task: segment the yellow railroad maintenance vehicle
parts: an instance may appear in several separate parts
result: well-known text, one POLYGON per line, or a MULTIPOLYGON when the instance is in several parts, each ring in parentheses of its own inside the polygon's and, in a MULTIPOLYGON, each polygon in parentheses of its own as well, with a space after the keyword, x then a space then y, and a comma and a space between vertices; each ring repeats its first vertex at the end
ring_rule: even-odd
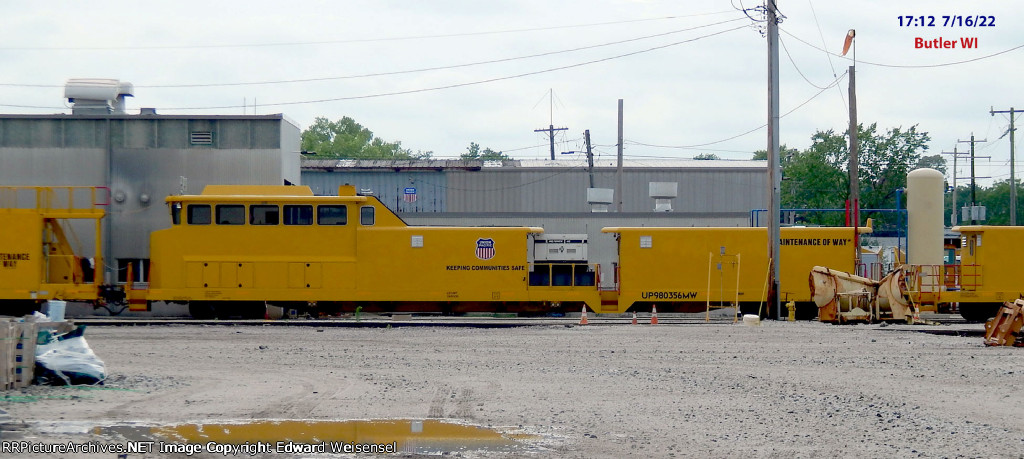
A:
MULTIPOLYGON (((222 185, 207 187, 201 195, 168 196, 171 226, 151 234, 148 288, 104 284, 101 242, 106 190, 100 187, 0 187, 0 314, 22 314, 49 299, 90 302, 100 307, 123 299, 125 286, 131 310, 146 310, 153 301, 188 303, 194 318, 237 316, 262 317, 273 307, 313 312, 365 311, 458 313, 475 311, 538 313, 577 311, 584 305, 596 312, 622 313, 631 310, 693 311, 736 304, 753 313, 766 298, 768 265, 766 228, 604 228, 619 239, 615 268, 606 274, 588 260, 586 239, 562 238, 531 227, 417 227, 408 225, 373 196, 357 196, 353 186, 341 186, 338 196, 314 196, 308 187, 222 185), (576 256, 557 258, 562 248, 576 256), (602 288, 601 275, 614 278, 602 288)), ((1018 261, 1024 257, 1024 227, 962 226, 953 229, 961 235, 960 263, 953 265, 903 265, 890 286, 889 308, 874 308, 880 312, 931 311, 944 304, 957 304, 964 318, 982 320, 992 315, 1002 303, 1024 296, 1024 269, 1018 261)), ((835 272, 854 272, 853 228, 781 228, 780 297, 814 312, 808 274, 816 265, 835 272)), ((870 233, 870 223, 857 231, 870 233)))
POLYGON ((965 225, 952 228, 953 232, 960 234, 960 263, 941 266, 913 265, 907 267, 907 293, 910 300, 923 306, 926 311, 934 310, 940 304, 956 304, 962 316, 969 321, 983 321, 995 315, 1004 303, 1024 297, 1024 266, 1020 263, 1024 258, 1024 227, 965 225))
POLYGON ((155 301, 188 302, 194 318, 235 315, 263 317, 267 304, 300 311, 309 308, 327 312, 363 310, 453 312, 482 311, 545 312, 580 309, 584 303, 596 311, 600 304, 596 268, 584 263, 557 264, 533 263, 530 256, 531 237, 544 230, 530 227, 410 227, 374 196, 357 196, 353 186, 340 186, 339 196, 316 196, 305 186, 207 186, 202 194, 167 197, 173 227, 152 233, 149 291, 128 291, 129 299, 155 301))
POLYGON ((105 213, 99 198, 105 198, 104 189, 97 187, 54 186, 50 187, 0 187, 0 306, 0 315, 20 315, 37 309, 40 302, 52 299, 94 302, 100 300, 102 269, 94 269, 103 263, 101 248, 101 221, 105 213), (75 237, 72 221, 86 221, 85 227, 95 238, 92 242, 95 252, 91 258, 84 256, 82 242, 75 237))
MULTIPOLYGON (((766 300, 769 263, 767 252, 767 228, 682 228, 610 227, 601 231, 617 234, 619 262, 617 276, 618 290, 617 301, 603 304, 601 312, 620 312, 642 303, 646 309, 655 304, 659 309, 695 312, 718 306, 742 306, 745 311, 757 313, 760 303, 766 300)), ((800 310, 814 312, 807 273, 816 265, 833 267, 838 270, 854 270, 854 228, 823 227, 781 227, 780 242, 780 298, 784 301, 795 301, 801 306, 800 310)), ((861 233, 871 233, 870 219, 867 226, 856 229, 861 233)))

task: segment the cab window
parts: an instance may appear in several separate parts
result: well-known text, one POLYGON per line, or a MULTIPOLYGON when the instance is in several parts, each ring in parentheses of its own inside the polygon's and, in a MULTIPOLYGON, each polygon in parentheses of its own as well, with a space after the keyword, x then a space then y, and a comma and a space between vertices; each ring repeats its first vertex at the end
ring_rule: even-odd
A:
POLYGON ((250 216, 249 223, 252 225, 278 225, 280 218, 280 211, 278 205, 250 205, 250 216))
POLYGON ((343 205, 321 205, 317 207, 317 225, 347 225, 347 206, 343 205))
POLYGON ((244 225, 245 221, 245 205, 216 205, 216 220, 218 225, 244 225))
POLYGON ((312 225, 313 221, 313 205, 284 205, 284 225, 312 225))
POLYGON ((207 225, 211 223, 211 205, 188 205, 188 213, 187 220, 189 225, 207 225))
POLYGON ((374 225, 375 221, 375 208, 372 206, 364 206, 360 208, 360 224, 364 226, 370 226, 374 225))
POLYGON ((181 216, 182 204, 177 202, 170 204, 170 208, 172 223, 174 225, 179 225, 181 222, 181 216))

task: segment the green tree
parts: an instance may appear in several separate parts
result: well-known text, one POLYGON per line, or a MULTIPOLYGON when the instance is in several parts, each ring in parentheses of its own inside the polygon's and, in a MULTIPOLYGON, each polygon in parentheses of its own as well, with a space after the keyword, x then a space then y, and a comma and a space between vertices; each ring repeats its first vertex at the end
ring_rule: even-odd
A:
MULTIPOLYGON (((796 148, 791 148, 784 144, 780 145, 780 156, 784 162, 787 157, 789 157, 799 152, 796 148)), ((753 155, 752 160, 764 160, 766 161, 768 157, 767 150, 756 150, 753 155)))
POLYGON ((930 168, 935 169, 945 174, 946 172, 946 159, 939 155, 922 156, 918 161, 914 169, 921 168, 930 168))
MULTIPOLYGON (((860 208, 894 208, 896 189, 906 187, 906 175, 912 169, 923 166, 936 167, 944 171, 944 160, 938 155, 922 157, 921 153, 927 150, 928 133, 917 131, 916 125, 908 129, 895 128, 879 133, 876 124, 858 126, 860 201, 860 208)), ((817 131, 811 138, 813 144, 803 152, 784 148, 780 160, 783 171, 783 182, 780 199, 783 208, 844 208, 849 188, 848 164, 849 160, 848 133, 837 133, 833 130, 817 131)), ((843 223, 845 217, 840 213, 803 216, 808 223, 833 225, 843 223)), ((873 217, 881 230, 893 226, 896 220, 892 214, 867 215, 862 213, 862 218, 873 217)), ((767 158, 764 152, 756 152, 754 158, 767 158)))
POLYGON ((489 148, 485 148, 481 152, 480 145, 472 141, 467 148, 467 152, 460 155, 460 159, 465 160, 478 160, 491 161, 496 160, 500 161, 507 160, 511 160, 511 158, 501 152, 497 152, 489 148))
POLYGON ((717 160, 721 159, 719 156, 713 153, 702 153, 693 157, 694 160, 717 160))
POLYGON ((402 148, 401 142, 389 142, 374 136, 373 132, 358 123, 350 117, 346 116, 337 121, 331 121, 324 117, 317 117, 312 125, 302 132, 301 146, 304 151, 316 152, 317 157, 326 158, 353 159, 425 159, 430 157, 431 152, 420 152, 414 153, 409 149, 402 148))

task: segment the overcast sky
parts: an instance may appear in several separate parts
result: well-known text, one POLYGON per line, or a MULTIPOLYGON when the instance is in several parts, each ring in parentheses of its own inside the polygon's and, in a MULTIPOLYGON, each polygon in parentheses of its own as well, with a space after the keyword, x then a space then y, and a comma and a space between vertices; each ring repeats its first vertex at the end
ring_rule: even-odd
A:
MULTIPOLYGON (((767 45, 756 23, 739 9, 759 6, 753 0, 645 1, 640 0, 510 1, 399 0, 357 1, 174 1, 158 2, 120 1, 4 2, 0 42, 0 110, 6 113, 71 113, 62 89, 68 78, 115 78, 135 84, 135 98, 129 101, 129 113, 154 106, 159 114, 284 114, 304 129, 319 115, 335 120, 348 115, 384 139, 440 157, 458 156, 471 141, 522 159, 548 156, 546 134, 533 131, 551 125, 569 128, 558 133, 557 152, 583 150, 583 130, 589 129, 599 155, 615 155, 618 98, 624 100, 625 155, 636 157, 688 157, 709 152, 728 159, 747 159, 766 143, 767 92, 767 45)), ((828 55, 815 46, 839 54, 847 29, 856 29, 858 120, 884 128, 917 126, 931 135, 930 154, 951 150, 973 134, 989 142, 980 145, 978 175, 1008 178, 1009 150, 1007 115, 990 116, 989 109, 1024 108, 1022 89, 1024 46, 1024 16, 1017 2, 986 0, 968 2, 924 0, 870 1, 778 0, 782 14, 781 107, 781 141, 791 147, 806 149, 815 130, 846 130, 849 59, 828 55), (944 16, 994 17, 993 27, 944 26, 944 16), (915 49, 915 38, 956 40, 956 49, 915 49), (899 17, 935 16, 935 26, 901 26, 899 17), (961 49, 960 39, 977 37, 976 49, 961 49)))

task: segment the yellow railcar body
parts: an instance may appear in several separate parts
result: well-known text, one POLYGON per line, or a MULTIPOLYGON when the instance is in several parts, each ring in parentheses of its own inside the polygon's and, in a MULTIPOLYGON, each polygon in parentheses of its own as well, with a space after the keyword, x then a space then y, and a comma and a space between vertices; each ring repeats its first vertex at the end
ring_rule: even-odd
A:
MULTIPOLYGON (((636 303, 690 305, 690 309, 702 308, 709 302, 714 306, 765 301, 769 263, 767 255, 767 228, 604 228, 602 232, 617 233, 619 240, 618 305, 605 305, 607 312, 624 312, 636 303)), ((780 294, 782 299, 803 302, 811 300, 808 274, 814 266, 825 266, 841 271, 852 272, 854 268, 854 228, 788 227, 781 229, 780 294)), ((860 233, 870 232, 870 227, 861 227, 860 233)))
POLYGON ((1024 227, 974 225, 953 227, 953 231, 961 234, 959 277, 959 292, 942 292, 943 301, 958 301, 962 303, 1001 303, 1007 301, 1011 302, 1024 296, 1024 227))
POLYGON ((101 218, 105 215, 104 210, 96 208, 95 187, 0 187, 0 273, 0 300, 17 300, 40 301, 54 299, 77 301, 93 301, 97 299, 100 285, 95 273, 83 270, 82 256, 77 254, 66 236, 63 221, 70 219, 91 219, 95 221, 94 230, 96 235, 94 261, 96 266, 102 266, 99 235, 101 218), (76 190, 90 194, 91 203, 75 203, 73 197, 76 190), (28 197, 29 204, 18 205, 19 197, 28 197), (61 203, 57 204, 55 195, 59 195, 61 203))
POLYGON ((168 197, 168 204, 179 213, 172 228, 152 233, 149 300, 180 301, 228 301, 388 303, 403 302, 440 303, 532 303, 580 301, 596 309, 600 303, 597 287, 550 287, 529 285, 529 235, 543 231, 539 228, 517 227, 410 227, 374 197, 356 196, 351 186, 340 187, 339 196, 313 196, 308 187, 260 187, 220 186, 204 190, 202 195, 168 197), (333 211, 329 224, 321 219, 322 209, 333 211), (229 211, 239 213, 223 223, 219 217, 229 211), (191 217, 202 217, 198 224, 191 217))

